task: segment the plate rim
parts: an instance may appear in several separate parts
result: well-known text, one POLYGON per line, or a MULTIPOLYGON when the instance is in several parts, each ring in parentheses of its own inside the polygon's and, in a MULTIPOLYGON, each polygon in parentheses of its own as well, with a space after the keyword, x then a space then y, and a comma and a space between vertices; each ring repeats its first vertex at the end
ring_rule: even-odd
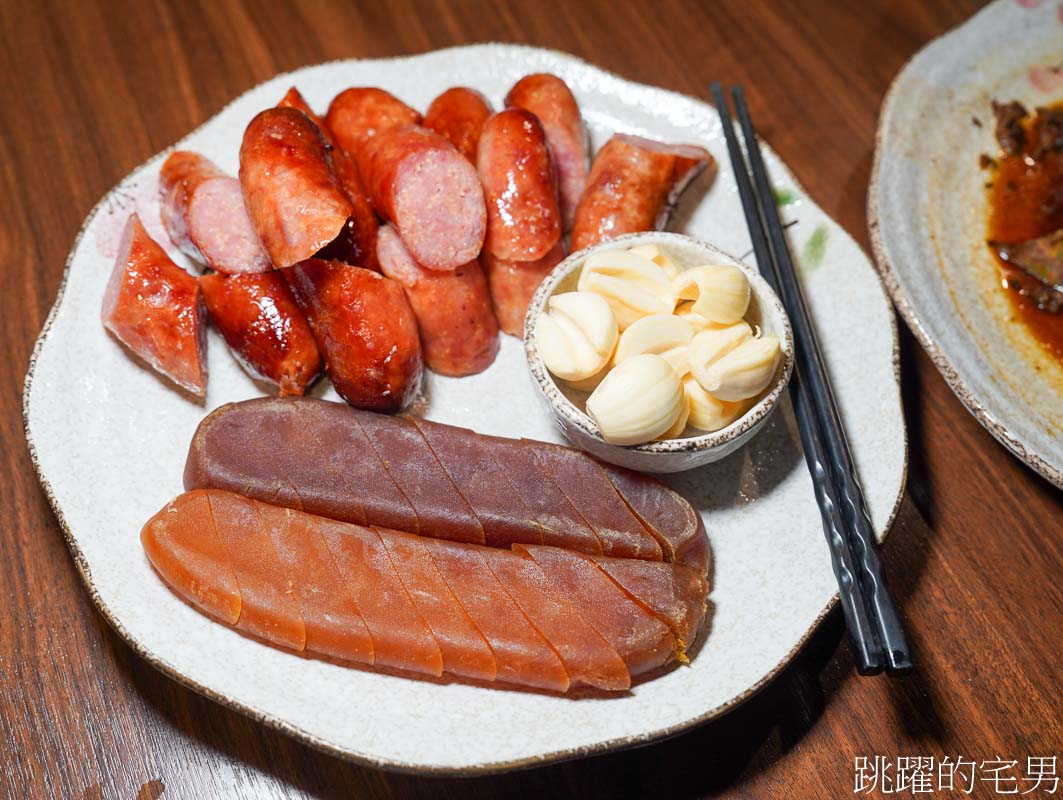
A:
POLYGON ((952 391, 971 415, 1012 455, 1043 478, 1058 487, 1063 489, 1063 465, 1055 466, 1037 454, 1027 450, 1026 444, 1001 421, 989 411, 956 369, 921 321, 915 307, 906 294, 891 262, 882 235, 878 211, 884 135, 893 106, 904 82, 908 80, 915 68, 915 63, 944 40, 960 34, 983 15, 994 14, 1004 0, 985 7, 955 27, 929 41, 907 60, 892 80, 882 103, 876 128, 874 152, 866 205, 869 237, 873 256, 872 263, 895 306, 905 320, 909 329, 952 391))
MULTIPOLYGON (((30 401, 37 363, 63 302, 75 255, 88 228, 116 190, 134 175, 210 124, 221 113, 264 84, 301 71, 331 64, 407 61, 448 52, 474 50, 509 50, 548 55, 591 69, 622 86, 650 89, 662 95, 683 100, 714 111, 714 106, 698 97, 625 78, 575 55, 557 49, 502 42, 482 42, 434 49, 406 55, 374 58, 339 58, 308 64, 277 73, 247 88, 173 143, 139 163, 102 195, 83 221, 71 245, 54 302, 31 351, 22 393, 23 430, 35 475, 60 528, 79 575, 94 606, 117 635, 140 658, 167 677, 205 697, 316 750, 365 767, 410 775, 441 777, 473 777, 529 769, 653 744, 679 735, 718 718, 748 701, 775 679, 793 660, 840 600, 836 592, 787 653, 764 676, 731 699, 680 723, 648 732, 601 741, 593 745, 573 747, 532 756, 459 766, 415 763, 369 755, 325 739, 283 719, 213 689, 190 678, 130 634, 100 596, 89 565, 40 464, 30 425, 30 401)), ((879 546, 887 540, 906 495, 910 445, 903 404, 900 409, 903 455, 899 490, 878 539, 879 546)), ((892 343, 891 365, 896 386, 901 393, 899 332, 895 314, 888 314, 892 343)), ((819 207, 782 159, 761 139, 761 145, 774 154, 794 188, 819 207)), ((887 283, 875 267, 875 259, 868 258, 886 303, 890 301, 887 283)), ((867 259, 866 253, 847 230, 824 210, 823 212, 867 259)))

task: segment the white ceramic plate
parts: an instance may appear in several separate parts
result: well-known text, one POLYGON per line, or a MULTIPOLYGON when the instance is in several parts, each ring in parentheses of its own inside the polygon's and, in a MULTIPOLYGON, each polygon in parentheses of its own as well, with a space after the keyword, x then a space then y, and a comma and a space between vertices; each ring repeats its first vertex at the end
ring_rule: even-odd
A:
POLYGON ((884 280, 905 319, 955 393, 983 425, 1013 453, 1058 486, 1063 486, 1063 366, 1040 347, 1022 324, 1010 322, 1011 306, 998 282, 996 265, 985 243, 987 211, 984 184, 992 175, 979 168, 979 155, 997 153, 991 99, 1022 101, 1029 108, 1063 100, 1063 7, 1055 0, 999 0, 947 35, 936 40, 914 57, 896 78, 882 110, 869 201, 869 220, 876 259, 884 280))
MULTIPOLYGON (((259 394, 214 333, 209 339, 210 383, 205 407, 186 400, 132 361, 99 323, 99 309, 121 226, 133 209, 162 243, 155 187, 162 153, 132 173, 92 211, 71 253, 62 290, 35 350, 25 393, 26 428, 33 460, 94 602, 129 645, 157 668, 208 696, 323 749, 367 764, 409 771, 469 774, 536 764, 649 741, 719 715, 753 693, 787 663, 837 597, 829 556, 788 403, 748 448, 716 464, 669 480, 703 512, 716 560, 712 629, 689 667, 678 668, 619 697, 578 699, 396 677, 304 658, 255 642, 207 619, 176 598, 153 573, 139 546, 139 528, 180 490, 185 450, 197 424, 209 408, 259 394)), ((708 146, 722 165, 712 190, 693 186, 674 226, 741 256, 750 248, 716 113, 695 99, 631 83, 559 53, 511 46, 482 45, 398 59, 328 63, 283 75, 250 90, 181 142, 235 172, 238 147, 246 122, 295 83, 318 110, 347 85, 380 85, 420 108, 449 85, 480 87, 497 105, 513 82, 528 72, 552 71, 566 78, 579 99, 598 146, 613 129, 708 146)), ((897 374, 897 344, 891 307, 866 257, 849 237, 808 199, 777 158, 767 153, 768 168, 786 196, 797 253, 805 252, 805 285, 829 361, 877 532, 884 537, 900 499, 906 464, 906 445, 897 374)), ((560 441, 531 384, 520 340, 506 337, 496 364, 479 376, 461 379, 430 378, 425 416, 494 434, 560 441)))

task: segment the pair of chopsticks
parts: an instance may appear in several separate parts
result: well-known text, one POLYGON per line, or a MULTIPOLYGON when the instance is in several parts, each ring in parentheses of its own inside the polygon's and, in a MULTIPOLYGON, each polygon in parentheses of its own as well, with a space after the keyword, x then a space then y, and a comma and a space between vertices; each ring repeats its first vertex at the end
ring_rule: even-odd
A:
POLYGON ((737 85, 731 91, 748 156, 748 165, 736 137, 730 112, 721 85, 715 81, 710 88, 721 120, 759 270, 784 303, 795 335, 795 365, 789 388, 802 441, 807 466, 811 474, 838 585, 841 603, 860 674, 905 674, 912 669, 911 656, 897 609, 887 586, 870 519, 815 331, 801 290, 743 92, 737 85))

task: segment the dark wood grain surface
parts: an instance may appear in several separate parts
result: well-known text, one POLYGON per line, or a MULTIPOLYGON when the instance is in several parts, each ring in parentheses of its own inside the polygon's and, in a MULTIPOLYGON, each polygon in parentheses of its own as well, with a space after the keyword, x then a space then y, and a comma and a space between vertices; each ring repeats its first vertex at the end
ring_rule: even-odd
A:
POLYGON ((473 779, 423 779, 360 768, 321 754, 183 689, 142 662, 114 634, 90 604, 30 464, 22 432, 20 391, 32 344, 55 297, 68 250, 84 217, 102 195, 141 162, 200 124, 236 95, 276 73, 328 59, 408 54, 477 41, 522 42, 568 51, 628 78, 706 98, 710 79, 742 81, 760 128, 817 202, 867 248, 865 203, 878 109, 893 75, 923 44, 968 17, 979 4, 965 0, 876 0, 872 2, 634 2, 630 0, 472 2, 213 2, 2 2, 0 6, 0 190, 0 464, 0 797, 128 798, 273 797, 694 797, 810 798, 852 796, 853 756, 878 754, 1024 758, 1060 752, 1062 495, 1001 449, 961 405, 903 326, 902 371, 911 456, 908 490, 886 550, 888 568, 906 620, 919 670, 901 681, 855 677, 839 614, 832 614, 793 664, 759 696, 718 722, 652 747, 514 774, 473 779))

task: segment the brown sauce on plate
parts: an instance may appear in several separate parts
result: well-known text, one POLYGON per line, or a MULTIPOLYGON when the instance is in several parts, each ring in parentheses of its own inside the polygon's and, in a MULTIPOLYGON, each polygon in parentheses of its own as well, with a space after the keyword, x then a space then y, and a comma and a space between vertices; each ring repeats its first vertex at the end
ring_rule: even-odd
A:
MULTIPOLYGON (((1063 227, 1063 152, 1049 151, 1035 161, 1031 156, 1036 141, 1032 133, 1035 115, 1031 114, 1023 122, 1026 142, 1022 151, 1013 155, 1000 153, 996 160, 988 190, 989 215, 986 239, 1005 243, 1015 243, 1045 235, 1063 227)), ((1005 262, 994 252, 1000 274, 1001 284, 1006 292, 1013 311, 1013 318, 1023 323, 1051 356, 1063 366, 1063 313, 1053 313, 1039 309, 1033 299, 1015 290, 1016 269, 1005 262)), ((1063 101, 1049 107, 1063 110, 1063 101)))

